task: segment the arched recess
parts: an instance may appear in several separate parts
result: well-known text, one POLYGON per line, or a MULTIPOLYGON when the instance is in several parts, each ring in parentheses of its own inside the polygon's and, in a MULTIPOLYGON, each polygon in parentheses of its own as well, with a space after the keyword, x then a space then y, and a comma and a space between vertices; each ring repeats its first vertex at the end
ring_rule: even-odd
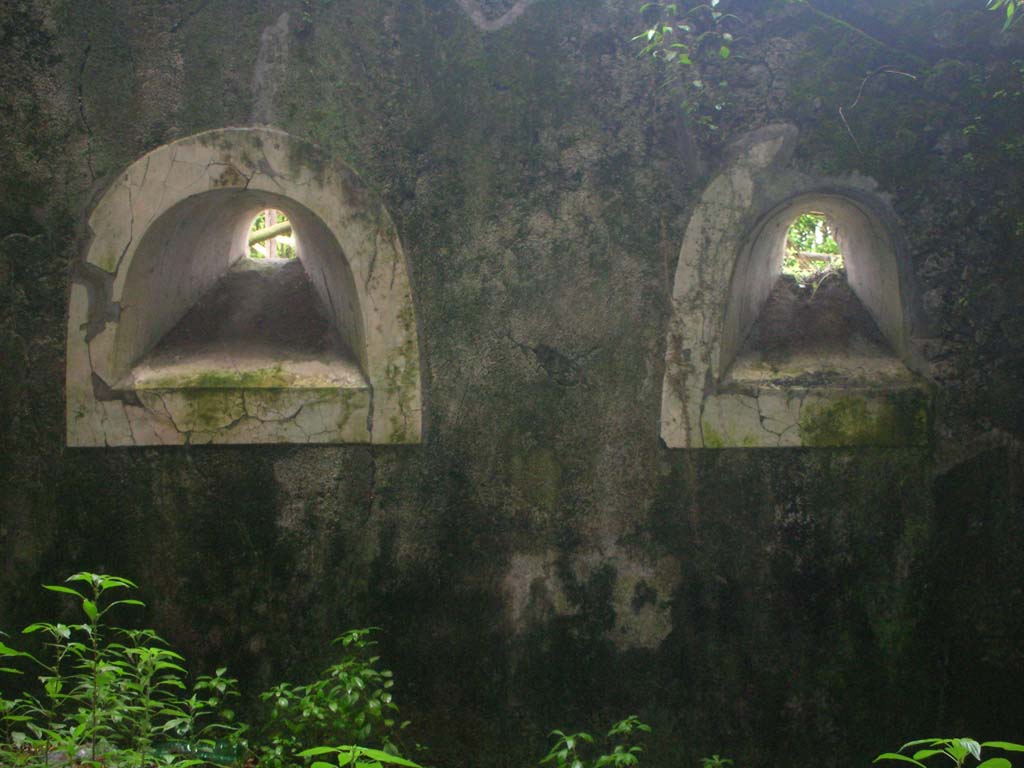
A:
POLYGON ((161 147, 132 164, 101 197, 89 218, 91 237, 72 285, 69 316, 67 379, 67 439, 70 446, 139 445, 199 443, 341 442, 418 443, 421 433, 421 395, 417 324, 403 251, 388 213, 350 168, 284 132, 259 127, 212 130, 161 147), (256 214, 265 208, 283 211, 294 228, 299 260, 288 264, 257 263, 247 257, 249 229, 256 214))
POLYGON ((693 214, 685 234, 674 284, 672 314, 668 331, 660 433, 668 447, 696 448, 920 444, 928 438, 929 388, 915 372, 913 294, 910 276, 902 259, 896 218, 871 180, 860 177, 841 179, 814 178, 789 168, 797 133, 794 126, 783 123, 752 132, 730 148, 728 167, 709 184, 693 214), (741 353, 780 275, 787 231, 798 214, 811 210, 822 212, 838 225, 850 288, 888 343, 888 353, 869 359, 846 359, 842 354, 815 360, 814 365, 783 376, 752 375, 741 353))

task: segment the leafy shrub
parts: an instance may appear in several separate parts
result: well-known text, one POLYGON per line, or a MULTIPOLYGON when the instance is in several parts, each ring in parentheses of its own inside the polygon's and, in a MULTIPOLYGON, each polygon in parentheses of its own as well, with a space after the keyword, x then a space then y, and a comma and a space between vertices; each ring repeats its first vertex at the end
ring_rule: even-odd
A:
MULTIPOLYGON (((261 734, 264 744, 260 749, 260 766, 283 768, 292 764, 297 757, 323 753, 309 751, 331 744, 365 744, 380 748, 380 753, 398 756, 397 734, 407 723, 398 722, 398 709, 392 697, 393 678, 390 670, 379 668, 379 658, 371 652, 376 643, 369 637, 375 629, 366 628, 348 631, 334 641, 344 649, 343 657, 325 670, 317 680, 306 685, 279 684, 261 694, 261 699, 270 705, 267 722, 261 734)), ((354 753, 344 753, 356 761, 354 753)), ((351 750, 357 747, 336 748, 351 750)))
POLYGON ((969 738, 960 737, 943 739, 926 739, 911 741, 901 746, 897 753, 884 753, 875 758, 876 763, 883 760, 899 761, 913 764, 923 768, 928 768, 923 761, 938 755, 941 755, 951 760, 956 768, 961 768, 969 757, 979 762, 976 768, 1012 768, 1011 762, 1004 757, 998 756, 982 760, 982 749, 987 747, 1007 752, 1024 752, 1024 745, 1000 741, 993 741, 981 743, 969 738), (912 757, 901 753, 911 747, 923 747, 913 752, 912 757))
MULTIPOLYGON (((227 703, 237 695, 236 682, 222 667, 212 676, 198 676, 189 689, 184 660, 152 629, 123 629, 107 623, 108 612, 119 606, 144 606, 140 600, 114 597, 137 586, 121 577, 83 572, 70 577, 65 585, 48 585, 44 589, 75 597, 84 618, 80 623, 39 622, 26 627, 22 634, 42 636, 46 653, 39 658, 0 641, 0 658, 10 665, 29 664, 38 670, 39 691, 10 698, 0 695, 0 765, 21 768, 70 763, 91 768, 115 765, 121 768, 160 766, 237 765, 247 745, 243 738, 248 727, 237 722, 227 703)), ((290 768, 301 765, 328 766, 316 758, 332 755, 339 765, 377 767, 386 764, 420 768, 397 754, 396 733, 408 723, 397 723, 397 708, 392 697, 392 672, 380 668, 369 628, 348 631, 335 641, 344 650, 340 660, 326 669, 320 678, 306 685, 279 684, 260 696, 271 705, 253 760, 262 768, 290 768)), ((0 673, 23 674, 16 666, 1 666, 0 673)))
MULTIPOLYGON (((73 596, 79 603, 85 621, 72 624, 40 622, 26 627, 22 633, 42 635, 47 657, 41 659, 0 642, 0 656, 12 661, 26 660, 37 668, 41 692, 12 698, 0 697, 0 764, 27 768, 71 762, 84 766, 110 765, 126 766, 232 764, 244 727, 234 722, 234 714, 225 704, 235 695, 235 680, 225 676, 226 669, 219 669, 214 676, 199 676, 188 692, 183 661, 152 629, 128 630, 107 625, 106 615, 117 606, 143 606, 136 598, 112 599, 114 591, 134 589, 136 585, 125 578, 82 572, 67 579, 80 588, 50 584, 44 589, 73 596)), ((19 668, 4 667, 1 671, 21 675, 19 668)))
MULTIPOLYGON (((403 766, 407 768, 422 768, 418 764, 392 754, 370 748, 355 746, 342 746, 340 747, 324 747, 312 748, 299 753, 300 758, 319 757, 330 755, 336 757, 336 765, 345 768, 383 768, 384 764, 403 766)), ((316 761, 312 763, 311 768, 336 768, 333 764, 322 761, 316 761)))
POLYGON ((597 754, 591 754, 597 751, 594 738, 590 733, 582 732, 568 734, 560 730, 553 731, 550 735, 558 737, 547 755, 540 761, 541 765, 549 765, 553 768, 597 768, 639 765, 639 756, 643 749, 641 745, 630 744, 634 737, 641 733, 649 733, 652 728, 640 721, 637 716, 631 715, 612 726, 605 737, 605 752, 597 754))

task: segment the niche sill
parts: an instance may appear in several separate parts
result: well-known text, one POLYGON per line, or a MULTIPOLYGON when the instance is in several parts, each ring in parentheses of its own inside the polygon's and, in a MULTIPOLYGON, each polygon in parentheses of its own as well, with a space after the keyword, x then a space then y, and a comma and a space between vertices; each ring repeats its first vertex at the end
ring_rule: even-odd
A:
POLYGON ((715 390, 704 400, 701 421, 703 447, 886 447, 927 445, 931 397, 927 385, 894 354, 879 328, 844 279, 829 278, 811 292, 785 276, 777 282, 747 340, 715 390))
POLYGON ((770 358, 756 352, 742 354, 733 364, 721 387, 722 391, 746 391, 753 387, 768 389, 786 389, 796 387, 827 387, 835 389, 887 389, 911 386, 917 386, 917 377, 897 358, 890 354, 875 354, 875 350, 867 349, 860 352, 842 354, 810 350, 792 354, 783 359, 770 358))
POLYGON ((749 447, 891 447, 927 445, 931 396, 928 385, 888 351, 870 342, 854 343, 842 351, 814 348, 798 351, 789 350, 783 355, 747 349, 738 357, 715 392, 705 398, 701 419, 701 439, 705 448, 749 447))

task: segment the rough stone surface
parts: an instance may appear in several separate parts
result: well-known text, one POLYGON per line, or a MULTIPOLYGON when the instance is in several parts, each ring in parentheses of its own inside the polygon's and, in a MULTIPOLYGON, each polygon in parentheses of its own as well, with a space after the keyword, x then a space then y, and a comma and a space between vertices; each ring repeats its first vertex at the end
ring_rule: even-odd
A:
MULTIPOLYGON (((554 727, 604 732, 613 719, 635 712, 654 726, 642 765, 676 768, 718 752, 745 766, 860 765, 909 739, 949 733, 1020 740, 1024 634, 1024 283, 1019 232, 1024 186, 1019 31, 1005 37, 982 3, 933 6, 908 0, 784 3, 724 0, 741 24, 728 60, 711 47, 695 60, 704 89, 685 76, 674 83, 629 40, 644 28, 635 3, 622 0, 538 0, 504 28, 482 32, 456 0, 259 0, 59 2, 0 2, 0 365, 0 630, 71 613, 62 599, 38 589, 80 569, 107 570, 139 581, 150 623, 204 673, 226 664, 245 686, 239 713, 257 715, 255 693, 281 680, 306 681, 332 659, 331 639, 350 626, 382 626, 380 654, 394 674, 408 741, 427 744, 430 765, 495 767, 536 765, 554 727), (65 368, 89 366, 86 345, 67 343, 111 296, 110 272, 84 265, 86 213, 128 166, 170 141, 247 122, 266 106, 276 127, 351 165, 390 213, 408 264, 422 362, 423 442, 412 444, 155 446, 167 424, 140 418, 140 404, 105 400, 81 422, 101 437, 112 422, 150 431, 153 448, 74 449, 65 445, 65 368), (926 303, 910 341, 933 388, 929 445, 694 450, 666 448, 658 433, 678 255, 705 190, 735 162, 724 148, 753 130, 782 122, 796 126, 790 171, 805 178, 872 178, 889 199, 909 271, 926 303), (874 75, 851 110, 866 73, 889 64, 917 76, 874 75), (259 56, 262 42, 287 36, 286 57, 259 56), (258 64, 273 87, 252 91, 258 64)), ((821 434, 870 408, 866 399, 819 420, 821 434)), ((479 8, 495 19, 514 4, 494 1, 479 8)), ((708 213, 707 230, 729 225, 708 213)))

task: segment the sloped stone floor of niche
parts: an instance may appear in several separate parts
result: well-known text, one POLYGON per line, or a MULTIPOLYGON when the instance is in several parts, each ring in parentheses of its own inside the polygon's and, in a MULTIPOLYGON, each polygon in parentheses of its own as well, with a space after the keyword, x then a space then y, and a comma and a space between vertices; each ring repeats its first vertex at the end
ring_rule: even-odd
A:
POLYGON ((120 384, 120 388, 140 390, 207 389, 360 389, 368 386, 360 367, 333 329, 299 259, 258 261, 242 257, 120 384))
POLYGON ((823 387, 839 389, 896 389, 916 385, 916 377, 893 352, 871 316, 847 283, 844 274, 829 275, 816 289, 813 285, 801 286, 792 277, 781 276, 723 383, 724 387, 754 385, 763 388, 802 388, 823 387))

